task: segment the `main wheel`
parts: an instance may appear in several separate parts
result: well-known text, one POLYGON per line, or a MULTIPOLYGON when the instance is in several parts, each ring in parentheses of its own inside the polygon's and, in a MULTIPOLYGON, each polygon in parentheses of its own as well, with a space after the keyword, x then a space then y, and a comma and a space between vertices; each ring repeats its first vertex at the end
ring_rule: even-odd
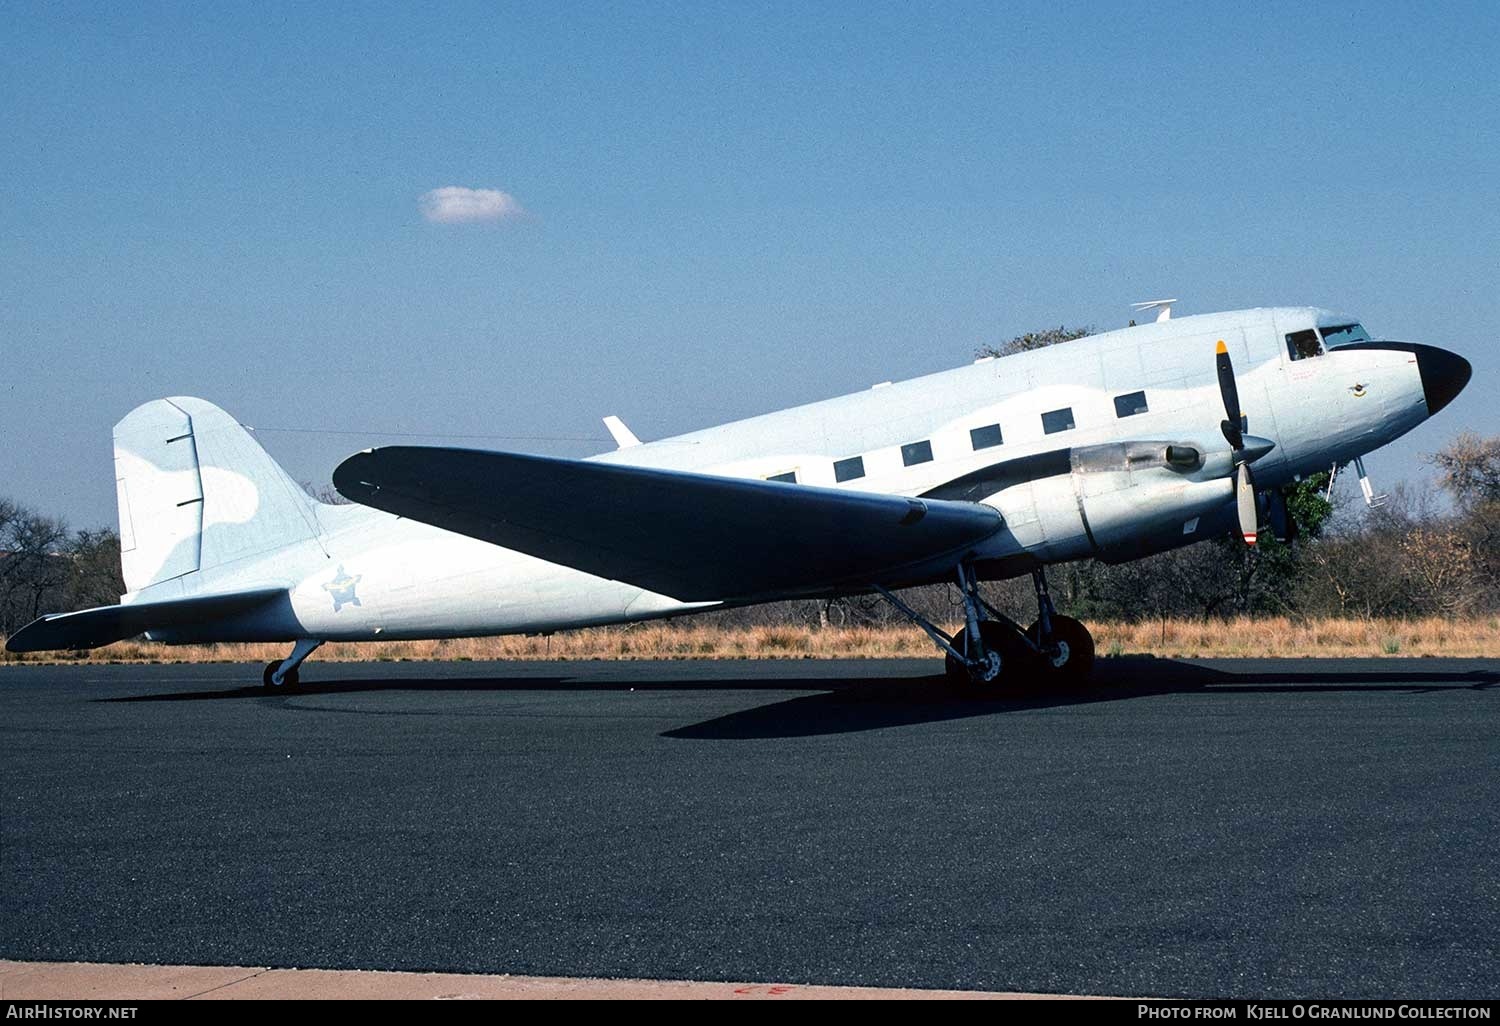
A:
MULTIPOLYGON (((1054 652, 1043 652, 1038 659, 1044 675, 1067 686, 1081 686, 1088 680, 1094 662, 1095 646, 1091 634, 1081 622, 1071 617, 1052 615, 1052 641, 1056 648, 1054 652)), ((1037 645, 1042 645, 1040 620, 1028 628, 1028 637, 1037 645)))
MULTIPOLYGON (((972 696, 997 697, 1029 677, 1030 653, 1023 640, 1013 629, 997 621, 985 620, 980 622, 980 634, 986 654, 985 664, 973 669, 949 653, 945 658, 945 675, 954 689, 972 696)), ((965 628, 954 637, 953 648, 965 652, 967 633, 965 628)))
POLYGON ((281 664, 280 660, 269 662, 263 672, 263 686, 268 690, 291 690, 297 688, 299 681, 298 669, 294 668, 285 674, 280 685, 277 685, 273 679, 274 674, 281 664))

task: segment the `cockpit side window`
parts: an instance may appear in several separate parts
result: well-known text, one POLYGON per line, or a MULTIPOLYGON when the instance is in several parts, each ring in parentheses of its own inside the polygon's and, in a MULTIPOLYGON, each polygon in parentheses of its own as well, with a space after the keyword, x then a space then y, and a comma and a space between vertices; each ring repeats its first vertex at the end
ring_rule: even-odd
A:
POLYGON ((1359 323, 1332 327, 1320 328, 1324 345, 1330 350, 1344 344, 1370 340, 1370 336, 1359 323))
POLYGON ((1286 335, 1286 339, 1290 358, 1294 361, 1323 355, 1324 351, 1316 330, 1309 330, 1294 332, 1286 335))

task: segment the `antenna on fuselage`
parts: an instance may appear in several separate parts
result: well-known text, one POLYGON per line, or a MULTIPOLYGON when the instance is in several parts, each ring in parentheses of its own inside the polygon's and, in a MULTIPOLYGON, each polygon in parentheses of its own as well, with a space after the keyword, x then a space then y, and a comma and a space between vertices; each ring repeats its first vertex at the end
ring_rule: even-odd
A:
POLYGON ((604 424, 617 444, 617 448, 622 449, 637 446, 641 444, 639 439, 623 422, 618 416, 611 415, 603 418, 604 424))
POLYGON ((1153 309, 1158 310, 1154 321, 1159 322, 1171 320, 1171 306, 1179 300, 1174 298, 1149 301, 1130 304, 1139 313, 1144 313, 1153 309))

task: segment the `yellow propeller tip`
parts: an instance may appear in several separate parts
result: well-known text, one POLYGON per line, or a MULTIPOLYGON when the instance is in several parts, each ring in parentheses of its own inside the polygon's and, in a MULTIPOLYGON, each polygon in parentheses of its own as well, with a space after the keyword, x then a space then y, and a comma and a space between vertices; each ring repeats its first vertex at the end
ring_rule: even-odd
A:
POLYGON ((1217 341, 1216 352, 1218 354, 1227 354, 1227 347, 1223 339, 1217 341))

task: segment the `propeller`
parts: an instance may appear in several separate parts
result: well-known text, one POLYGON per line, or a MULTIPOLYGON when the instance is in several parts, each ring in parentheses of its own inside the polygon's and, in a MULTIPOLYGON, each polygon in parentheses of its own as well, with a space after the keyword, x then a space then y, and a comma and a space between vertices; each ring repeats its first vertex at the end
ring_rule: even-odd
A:
POLYGON ((1225 343, 1221 338, 1216 345, 1216 363, 1218 380, 1227 418, 1221 423, 1221 429, 1233 452, 1234 479, 1238 518, 1241 534, 1246 544, 1252 546, 1256 544, 1258 529, 1258 510, 1257 495, 1250 466, 1251 462, 1267 452, 1272 444, 1263 439, 1254 439, 1255 444, 1247 449, 1239 396, 1232 363, 1225 343))

